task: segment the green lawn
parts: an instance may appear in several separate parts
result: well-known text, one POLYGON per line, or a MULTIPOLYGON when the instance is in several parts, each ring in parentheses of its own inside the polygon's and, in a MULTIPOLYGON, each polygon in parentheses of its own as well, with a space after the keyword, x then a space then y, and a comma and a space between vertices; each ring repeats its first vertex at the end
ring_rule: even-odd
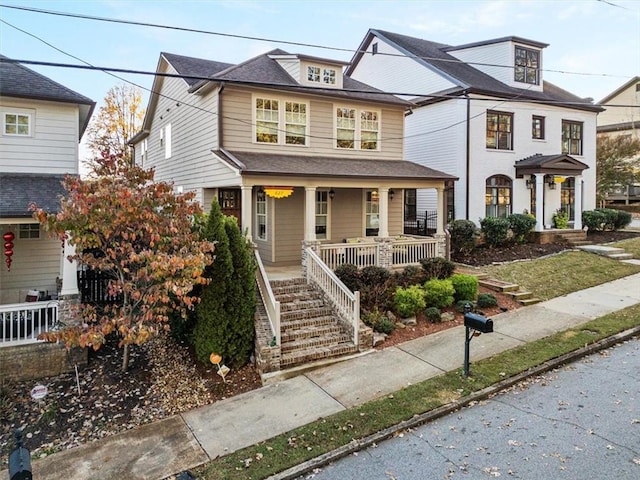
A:
POLYGON ((629 239, 618 242, 612 245, 613 246, 625 249, 626 253, 632 253, 635 259, 640 259, 640 236, 635 238, 629 239))

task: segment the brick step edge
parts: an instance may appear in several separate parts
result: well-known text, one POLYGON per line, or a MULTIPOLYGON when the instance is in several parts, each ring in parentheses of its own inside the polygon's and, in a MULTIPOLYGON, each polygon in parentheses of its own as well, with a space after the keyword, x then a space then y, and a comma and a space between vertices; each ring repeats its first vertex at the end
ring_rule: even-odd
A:
POLYGON ((316 348, 285 353, 281 354, 281 368, 290 368, 314 361, 335 357, 338 357, 352 354, 357 352, 358 350, 357 346, 350 342, 348 343, 335 345, 330 347, 322 348, 316 348))
POLYGON ((511 292, 516 291, 520 288, 518 284, 509 283, 493 279, 479 279, 479 285, 483 286, 492 290, 499 292, 511 292))
POLYGON ((348 343, 351 341, 351 336, 343 333, 339 333, 337 334, 333 334, 320 337, 312 337, 304 339, 299 339, 295 341, 286 343, 281 343, 281 350, 282 354, 291 353, 297 351, 312 349, 319 349, 328 348, 337 345, 348 343))

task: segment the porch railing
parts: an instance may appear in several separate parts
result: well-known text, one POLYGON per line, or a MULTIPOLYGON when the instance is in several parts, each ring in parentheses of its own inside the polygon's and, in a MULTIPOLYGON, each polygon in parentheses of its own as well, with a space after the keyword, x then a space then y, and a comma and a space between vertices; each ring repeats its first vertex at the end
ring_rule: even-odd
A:
POLYGON ((276 300, 275 296, 272 290, 261 258, 257 250, 255 250, 255 256, 257 264, 256 277, 259 289, 271 328, 272 333, 275 339, 275 345, 278 346, 281 344, 280 314, 280 302, 276 300))
POLYGON ((348 325, 352 332, 353 340, 354 345, 358 345, 360 312, 360 299, 359 292, 351 292, 322 259, 312 249, 306 248, 306 262, 307 282, 318 286, 324 293, 329 301, 333 306, 341 319, 348 325))
POLYGON ((436 257, 438 250, 438 240, 430 237, 405 237, 392 240, 391 244, 364 240, 357 243, 321 244, 319 248, 319 255, 322 261, 332 270, 343 264, 353 264, 360 268, 371 266, 379 266, 387 268, 399 268, 418 263, 420 259, 436 257), (383 255, 380 250, 384 248, 391 249, 391 254, 383 255))
POLYGON ((45 301, 0 305, 0 346, 34 343, 38 342, 37 338, 39 334, 50 330, 58 322, 58 301, 53 300, 51 301, 45 301))
POLYGON ((404 267, 409 265, 416 264, 422 259, 437 257, 437 251, 438 243, 436 239, 408 239, 395 241, 392 245, 392 267, 404 267))
POLYGON ((320 258, 331 270, 335 270, 339 265, 346 264, 353 264, 361 268, 368 266, 374 266, 379 264, 378 257, 379 257, 378 244, 371 242, 363 242, 361 243, 325 244, 320 245, 320 258))

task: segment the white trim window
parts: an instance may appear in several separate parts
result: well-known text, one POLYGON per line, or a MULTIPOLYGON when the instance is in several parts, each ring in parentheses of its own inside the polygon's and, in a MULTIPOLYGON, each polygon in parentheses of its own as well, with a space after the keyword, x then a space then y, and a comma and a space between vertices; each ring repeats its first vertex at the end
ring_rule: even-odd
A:
POLYGON ((263 240, 267 240, 267 203, 266 194, 263 190, 259 190, 256 195, 256 234, 258 239, 263 240))
POLYGON ((308 104, 304 102, 275 98, 254 97, 255 131, 254 142, 259 143, 295 145, 307 146, 308 111, 308 104))
POLYGON ((40 224, 19 224, 19 233, 18 235, 19 239, 40 239, 40 224))
POLYGON ((328 191, 324 190, 316 190, 315 220, 315 229, 316 239, 323 240, 329 238, 329 212, 328 191))
POLYGON ((319 83, 320 81, 320 67, 316 66, 307 66, 307 80, 310 82, 319 83))
POLYGON ((349 107, 337 106, 335 122, 336 126, 336 140, 335 147, 341 149, 374 150, 380 150, 380 145, 379 135, 380 133, 380 112, 373 110, 360 110, 349 107))
POLYGON ((365 232, 366 236, 377 236, 379 231, 379 194, 378 190, 365 190, 365 232))
POLYGON ((31 114, 8 112, 3 113, 3 134, 10 136, 31 136, 31 114))
POLYGON ((309 82, 335 86, 337 82, 337 70, 334 68, 322 67, 315 65, 307 65, 307 81, 309 82))

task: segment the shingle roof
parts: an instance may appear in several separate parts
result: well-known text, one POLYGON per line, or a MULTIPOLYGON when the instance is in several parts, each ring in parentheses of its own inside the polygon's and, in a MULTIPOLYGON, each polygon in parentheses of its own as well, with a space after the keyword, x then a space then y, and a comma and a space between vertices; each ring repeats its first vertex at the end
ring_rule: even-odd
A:
MULTIPOLYGON (((163 52, 161 53, 180 75, 192 75, 196 77, 209 77, 234 65, 233 64, 207 60, 163 52)), ((196 78, 191 78, 185 77, 185 81, 191 86, 202 81, 196 78)))
POLYGON ((568 174, 577 174, 590 167, 588 165, 566 154, 553 154, 549 155, 535 154, 515 162, 516 174, 519 177, 525 174, 545 173, 568 174))
POLYGON ((235 166, 245 174, 252 174, 282 176, 306 176, 339 177, 416 180, 455 180, 457 177, 408 161, 343 158, 320 156, 305 156, 233 151, 227 155, 221 151, 213 152, 235 166))
POLYGON ((0 96, 78 104, 80 108, 80 138, 85 129, 95 106, 95 102, 88 98, 54 81, 49 78, 18 63, 8 61, 8 57, 0 55, 0 96))
MULTIPOLYGON (((564 105, 574 108, 601 111, 601 107, 592 104, 589 100, 581 98, 548 82, 543 81, 543 92, 531 91, 510 87, 491 76, 447 53, 458 48, 453 46, 381 30, 371 29, 368 35, 374 35, 388 42, 409 56, 414 56, 416 61, 449 79, 460 88, 468 89, 477 93, 485 93, 523 99, 530 99, 545 102, 560 102, 569 103, 572 105, 564 105)), ((505 41, 511 39, 532 43, 533 41, 522 39, 518 37, 505 37, 494 41, 505 41)), ((359 52, 354 57, 351 65, 355 65, 363 53, 359 52)), ((493 41, 485 41, 478 44, 490 43, 493 41)), ((461 47, 467 47, 474 44, 469 44, 461 47)))
MULTIPOLYGON (((343 89, 302 86, 283 69, 277 61, 269 56, 292 55, 282 49, 276 49, 236 65, 231 66, 210 76, 210 81, 219 81, 255 85, 268 88, 293 90, 310 94, 318 94, 341 98, 368 101, 380 102, 389 104, 409 106, 409 103, 404 100, 346 76, 343 76, 343 89)), ((195 90, 206 82, 202 81, 193 84, 191 90, 195 90)))
POLYGON ((29 206, 33 201, 41 208, 49 212, 58 212, 60 205, 59 197, 66 193, 61 183, 66 175, 55 175, 12 173, 0 173, 0 218, 15 217, 23 218, 32 216, 29 206))

